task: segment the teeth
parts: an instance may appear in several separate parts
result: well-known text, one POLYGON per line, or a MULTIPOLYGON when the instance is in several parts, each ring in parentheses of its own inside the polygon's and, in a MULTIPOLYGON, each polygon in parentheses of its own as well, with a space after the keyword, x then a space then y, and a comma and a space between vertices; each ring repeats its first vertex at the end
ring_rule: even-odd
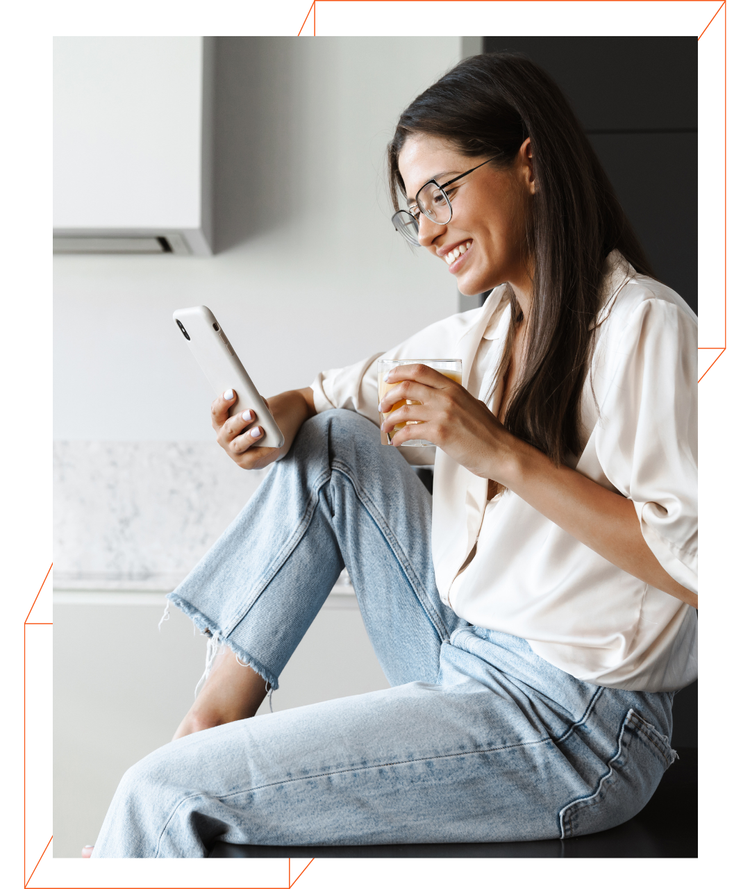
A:
POLYGON ((468 248, 472 241, 468 241, 460 245, 444 257, 447 264, 451 265, 458 257, 466 252, 468 248))

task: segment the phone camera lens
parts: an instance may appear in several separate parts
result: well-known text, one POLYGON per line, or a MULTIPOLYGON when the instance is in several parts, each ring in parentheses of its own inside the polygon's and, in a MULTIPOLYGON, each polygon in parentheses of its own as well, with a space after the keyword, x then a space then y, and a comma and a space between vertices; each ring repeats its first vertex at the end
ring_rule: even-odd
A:
POLYGON ((187 340, 190 340, 190 337, 188 333, 183 325, 179 320, 175 319, 177 324, 183 335, 187 340))

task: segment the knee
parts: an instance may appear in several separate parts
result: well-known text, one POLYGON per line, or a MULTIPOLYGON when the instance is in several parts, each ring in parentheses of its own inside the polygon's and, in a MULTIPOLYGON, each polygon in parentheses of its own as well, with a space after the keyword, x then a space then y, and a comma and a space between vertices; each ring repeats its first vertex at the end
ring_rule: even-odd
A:
POLYGON ((189 789, 181 786, 176 760, 172 762, 168 754, 173 745, 168 745, 147 756, 129 768, 122 777, 112 800, 101 832, 96 844, 97 852, 106 857, 159 857, 164 829, 176 807, 189 793, 189 789))
POLYGON ((163 770, 154 767, 152 756, 147 756, 130 767, 123 775, 116 790, 115 799, 119 804, 129 810, 137 807, 152 796, 154 788, 160 785, 164 786, 164 776, 159 773, 163 770))
POLYGON ((153 818, 156 807, 155 803, 157 783, 147 764, 148 758, 137 763, 126 771, 119 782, 96 841, 93 857, 155 857, 156 833, 153 818))
POLYGON ((306 422, 320 425, 323 428, 337 430, 341 429, 350 432, 357 430, 363 430, 368 432, 377 428, 367 417, 352 410, 342 409, 331 409, 317 414, 306 422))
POLYGON ((120 807, 133 814, 140 813, 141 819, 146 812, 157 816, 160 809, 169 809, 178 801, 193 790, 188 779, 196 754, 190 751, 190 736, 167 744, 152 752, 129 768, 124 774, 116 791, 115 798, 119 803, 120 807))
POLYGON ((370 440, 379 445, 380 435, 378 427, 366 417, 351 410, 341 409, 333 409, 319 413, 305 422, 301 428, 295 441, 295 446, 309 442, 315 447, 319 447, 322 442, 332 442, 346 446, 370 440))

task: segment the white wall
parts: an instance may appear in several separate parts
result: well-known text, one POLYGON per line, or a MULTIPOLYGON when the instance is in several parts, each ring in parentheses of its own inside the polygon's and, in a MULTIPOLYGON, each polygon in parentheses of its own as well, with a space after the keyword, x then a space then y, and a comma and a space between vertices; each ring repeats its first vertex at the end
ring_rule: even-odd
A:
POLYGON ((308 385, 318 370, 349 363, 393 345, 422 326, 459 310, 458 294, 443 264, 408 248, 391 226, 385 172, 384 152, 402 108, 420 91, 461 58, 461 38, 223 38, 217 41, 215 176, 215 256, 207 258, 168 256, 56 256, 54 260, 54 438, 60 440, 206 440, 214 437, 206 414, 210 394, 171 317, 174 308, 203 303, 214 310, 263 394, 308 385))
MULTIPOLYGON (((204 640, 193 637, 190 623, 178 613, 156 633, 160 609, 159 577, 181 568, 186 548, 220 533, 228 504, 256 481, 231 465, 215 444, 207 413, 211 395, 170 316, 175 308, 202 303, 213 308, 263 394, 308 385, 318 370, 348 363, 389 347, 416 330, 458 310, 458 295, 443 264, 408 248, 391 226, 383 155, 400 111, 415 95, 460 58, 460 39, 222 38, 217 41, 215 256, 204 258, 168 256, 55 256, 54 266, 55 571, 85 579, 97 574, 108 581, 99 592, 87 583, 87 592, 58 592, 55 597, 55 826, 55 856, 78 856, 81 845, 93 842, 119 777, 128 766, 168 739, 188 705, 202 668, 204 640), (147 537, 149 553, 128 550, 147 537)), ((351 596, 340 595, 322 610, 284 674, 274 710, 386 686, 351 596)))

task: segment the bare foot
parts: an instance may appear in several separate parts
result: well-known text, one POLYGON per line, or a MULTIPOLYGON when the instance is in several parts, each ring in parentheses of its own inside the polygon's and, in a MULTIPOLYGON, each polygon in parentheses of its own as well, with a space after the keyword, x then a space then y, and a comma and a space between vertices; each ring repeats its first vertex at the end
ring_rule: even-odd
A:
POLYGON ((90 858, 92 854, 94 847, 93 845, 88 845, 83 847, 81 855, 82 855, 82 858, 90 858))
POLYGON ((235 654, 226 645, 217 654, 209 676, 190 709, 178 727, 172 740, 209 728, 255 715, 266 694, 266 683, 251 667, 238 663, 235 654))

